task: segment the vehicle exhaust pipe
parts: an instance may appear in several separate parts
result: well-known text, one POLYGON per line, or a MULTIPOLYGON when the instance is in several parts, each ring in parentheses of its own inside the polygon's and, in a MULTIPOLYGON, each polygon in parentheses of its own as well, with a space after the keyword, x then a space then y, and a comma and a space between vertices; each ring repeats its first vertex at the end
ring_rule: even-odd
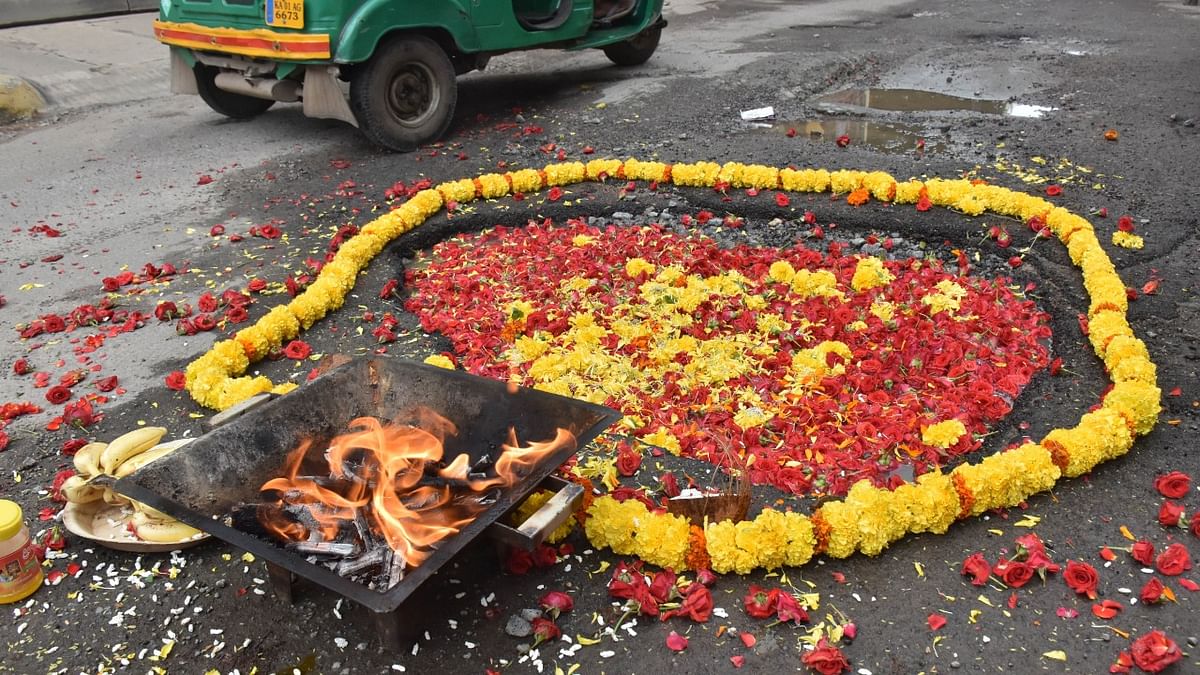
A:
POLYGON ((291 80, 282 80, 271 78, 249 77, 233 72, 222 72, 215 76, 214 83, 217 87, 225 91, 263 99, 285 102, 295 102, 300 100, 301 83, 291 80))

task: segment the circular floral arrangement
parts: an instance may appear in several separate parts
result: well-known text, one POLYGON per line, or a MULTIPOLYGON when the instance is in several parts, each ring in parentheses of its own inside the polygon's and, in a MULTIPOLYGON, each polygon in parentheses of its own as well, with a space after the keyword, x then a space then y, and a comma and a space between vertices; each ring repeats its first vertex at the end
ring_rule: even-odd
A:
POLYGON ((1053 430, 1042 439, 994 454, 975 464, 962 464, 948 474, 934 471, 893 489, 862 480, 851 487, 844 500, 826 502, 811 515, 765 509, 753 520, 690 525, 686 519, 650 509, 639 501, 598 497, 587 508, 586 532, 592 543, 668 568, 710 568, 721 573, 804 564, 817 553, 841 558, 859 551, 873 556, 907 533, 945 532, 955 520, 1020 503, 1031 495, 1051 488, 1061 476, 1080 476, 1102 462, 1127 453, 1136 435, 1148 433, 1158 419, 1161 395, 1147 349, 1128 324, 1125 287, 1087 220, 1042 198, 975 181, 959 180, 898 181, 884 172, 800 170, 731 163, 662 164, 628 159, 552 164, 539 171, 530 169, 450 182, 419 192, 400 208, 369 223, 358 235, 344 244, 309 289, 192 362, 186 370, 186 388, 200 404, 221 409, 275 386, 266 377, 242 377, 248 367, 342 304, 358 274, 389 241, 415 227, 450 202, 465 203, 611 177, 697 187, 723 186, 792 192, 833 192, 858 205, 870 199, 916 205, 919 211, 937 205, 975 216, 988 211, 1044 226, 1066 246, 1071 259, 1081 270, 1089 300, 1086 323, 1089 340, 1114 382, 1096 406, 1071 427, 1053 430))
POLYGON ((788 492, 843 494, 861 478, 880 484, 902 464, 912 462, 920 473, 978 447, 988 425, 1002 419, 1033 374, 1048 364, 1046 316, 998 281, 951 275, 936 262, 912 259, 887 263, 873 257, 829 255, 800 246, 784 250, 743 246, 724 249, 711 239, 682 235, 655 228, 595 228, 574 220, 565 227, 534 225, 446 241, 433 248, 431 265, 409 273, 406 285, 414 291, 405 308, 419 315, 423 329, 450 337, 458 361, 470 372, 616 407, 626 415, 622 425, 634 435, 674 453, 747 469, 754 484, 771 483, 788 492))

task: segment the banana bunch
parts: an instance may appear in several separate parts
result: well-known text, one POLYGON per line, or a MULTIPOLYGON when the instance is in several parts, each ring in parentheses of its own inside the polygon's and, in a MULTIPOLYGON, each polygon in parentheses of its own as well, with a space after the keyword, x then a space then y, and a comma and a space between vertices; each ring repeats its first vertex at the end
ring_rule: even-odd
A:
POLYGON ((108 443, 96 442, 84 446, 74 455, 74 464, 77 474, 68 479, 62 486, 62 492, 69 502, 80 504, 102 501, 111 505, 132 507, 133 513, 130 521, 137 536, 147 542, 178 542, 196 535, 199 531, 175 520, 150 506, 115 493, 108 485, 93 484, 93 480, 101 476, 122 478, 185 445, 193 439, 179 439, 167 442, 160 442, 168 430, 162 427, 143 427, 124 434, 108 443))

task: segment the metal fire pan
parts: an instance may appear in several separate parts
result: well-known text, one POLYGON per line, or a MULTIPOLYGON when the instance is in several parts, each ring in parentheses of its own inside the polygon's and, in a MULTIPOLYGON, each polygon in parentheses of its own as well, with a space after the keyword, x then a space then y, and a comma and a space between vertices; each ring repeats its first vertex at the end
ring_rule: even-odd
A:
POLYGON ((391 612, 454 555, 532 491, 561 464, 621 416, 617 410, 524 387, 510 391, 506 383, 399 358, 370 356, 353 359, 286 395, 258 405, 167 456, 116 482, 115 490, 353 600, 377 612, 391 612), (463 451, 476 460, 487 454, 494 460, 511 426, 522 442, 549 440, 560 426, 575 434, 578 448, 564 448, 546 459, 518 484, 502 491, 496 503, 448 540, 393 588, 381 592, 344 578, 269 539, 228 526, 225 521, 236 505, 260 502, 259 486, 282 471, 287 454, 308 438, 317 446, 346 431, 350 421, 363 415, 387 420, 422 405, 453 421, 460 433, 446 440, 446 456, 452 457, 463 451))

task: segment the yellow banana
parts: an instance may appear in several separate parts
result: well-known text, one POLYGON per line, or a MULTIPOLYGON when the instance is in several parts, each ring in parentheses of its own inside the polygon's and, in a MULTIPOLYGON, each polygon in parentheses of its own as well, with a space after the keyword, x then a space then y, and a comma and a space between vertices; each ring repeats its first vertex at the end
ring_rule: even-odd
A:
POLYGON ((178 521, 159 521, 151 518, 142 512, 136 512, 131 520, 137 535, 142 540, 155 543, 180 543, 202 533, 198 530, 178 521))
POLYGON ((116 478, 122 478, 134 472, 148 464, 168 454, 195 439, 186 438, 159 444, 122 462, 113 473, 116 478))
POLYGON ((97 501, 103 498, 104 492, 103 488, 87 484, 87 479, 80 475, 75 475, 67 479, 62 486, 61 491, 68 501, 77 504, 83 504, 97 501))
POLYGON ((130 500, 135 511, 145 514, 149 519, 165 522, 175 522, 172 518, 166 514, 140 501, 130 500))
POLYGON ((116 506, 121 506, 130 504, 131 500, 128 498, 115 492, 110 487, 104 487, 102 490, 102 498, 105 503, 116 506))
POLYGON ((111 475, 120 464, 130 458, 155 446, 165 434, 167 430, 162 427, 143 427, 124 434, 110 442, 100 456, 100 467, 103 472, 111 475))
POLYGON ((85 445, 77 451, 73 458, 73 462, 77 473, 85 478, 92 478, 100 473, 99 461, 101 454, 108 445, 102 442, 93 442, 85 445))

